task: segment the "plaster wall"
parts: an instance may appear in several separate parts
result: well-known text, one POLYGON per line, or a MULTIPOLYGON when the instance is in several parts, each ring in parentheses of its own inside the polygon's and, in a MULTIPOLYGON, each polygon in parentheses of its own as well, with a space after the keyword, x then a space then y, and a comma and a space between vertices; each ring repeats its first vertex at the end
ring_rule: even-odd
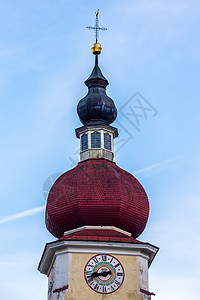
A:
POLYGON ((137 257, 137 264, 139 264, 140 274, 140 288, 147 290, 148 290, 148 263, 146 259, 142 257, 137 257))
MULTIPOLYGON (((64 286, 67 286, 68 282, 69 271, 68 268, 69 264, 69 260, 70 254, 66 253, 59 253, 61 254, 57 255, 52 267, 51 271, 48 278, 48 285, 49 287, 51 277, 52 269, 54 269, 55 274, 54 281, 53 290, 56 290, 64 286)), ((58 293, 52 293, 51 297, 48 293, 48 295, 47 299, 50 300, 56 300, 58 295, 58 293)), ((65 294, 65 292, 61 292, 60 291, 58 300, 64 300, 65 294)))
POLYGON ((104 299, 113 300, 111 299, 120 300, 127 300, 131 299, 138 300, 143 300, 143 296, 141 292, 140 293, 140 288, 147 289, 148 287, 148 271, 147 260, 141 257, 124 255, 114 255, 122 264, 124 268, 125 276, 124 281, 122 285, 118 290, 111 294, 105 295, 100 294, 93 291, 87 284, 84 277, 84 270, 85 266, 88 261, 95 254, 83 253, 70 253, 63 255, 58 255, 54 263, 55 273, 55 285, 54 289, 66 284, 70 285, 68 289, 62 292, 54 294, 53 299, 66 300, 97 300, 104 299), (58 284, 62 284, 61 286, 58 284))

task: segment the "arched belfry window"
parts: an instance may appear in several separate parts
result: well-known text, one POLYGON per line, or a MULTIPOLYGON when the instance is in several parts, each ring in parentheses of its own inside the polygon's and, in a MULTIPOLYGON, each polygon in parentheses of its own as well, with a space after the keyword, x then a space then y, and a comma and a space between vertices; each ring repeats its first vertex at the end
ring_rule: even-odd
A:
POLYGON ((104 148, 111 151, 111 135, 107 133, 104 133, 104 148))
POLYGON ((81 150, 84 151, 88 149, 88 134, 84 133, 81 138, 81 150))
POLYGON ((101 148, 101 142, 100 133, 96 131, 95 130, 92 134, 91 132, 91 147, 94 148, 101 148))

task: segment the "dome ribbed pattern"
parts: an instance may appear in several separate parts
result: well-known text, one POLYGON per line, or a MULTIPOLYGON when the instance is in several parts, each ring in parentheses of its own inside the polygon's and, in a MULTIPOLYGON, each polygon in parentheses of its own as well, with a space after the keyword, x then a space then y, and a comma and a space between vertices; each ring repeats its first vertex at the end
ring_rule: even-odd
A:
POLYGON ((138 237, 144 230, 148 218, 149 210, 149 205, 147 196, 142 186, 134 176, 120 168, 115 163, 102 159, 90 159, 90 160, 79 163, 75 168, 61 175, 53 185, 49 193, 46 210, 46 225, 48 230, 56 237, 62 237, 65 231, 71 230, 83 226, 114 226, 123 230, 131 233, 134 238, 138 237))

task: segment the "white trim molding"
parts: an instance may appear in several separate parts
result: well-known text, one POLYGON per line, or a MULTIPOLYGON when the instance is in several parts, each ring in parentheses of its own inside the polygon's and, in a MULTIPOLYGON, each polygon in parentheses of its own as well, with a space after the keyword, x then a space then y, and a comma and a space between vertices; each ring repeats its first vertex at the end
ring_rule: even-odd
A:
POLYGON ((148 265, 150 266, 153 260, 159 249, 159 248, 155 246, 148 243, 132 243, 110 242, 83 241, 70 241, 60 240, 49 243, 47 243, 43 252, 41 259, 39 263, 38 269, 42 274, 48 275, 51 267, 56 255, 63 253, 88 253, 95 254, 102 253, 116 255, 127 255, 141 257, 148 259, 148 265))

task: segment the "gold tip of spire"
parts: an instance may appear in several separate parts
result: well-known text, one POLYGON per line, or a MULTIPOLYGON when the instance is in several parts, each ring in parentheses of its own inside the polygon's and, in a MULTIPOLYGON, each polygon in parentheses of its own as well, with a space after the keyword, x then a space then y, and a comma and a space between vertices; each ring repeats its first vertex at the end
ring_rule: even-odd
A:
POLYGON ((92 47, 92 53, 95 55, 99 55, 101 52, 101 48, 102 50, 100 43, 94 43, 92 47))

